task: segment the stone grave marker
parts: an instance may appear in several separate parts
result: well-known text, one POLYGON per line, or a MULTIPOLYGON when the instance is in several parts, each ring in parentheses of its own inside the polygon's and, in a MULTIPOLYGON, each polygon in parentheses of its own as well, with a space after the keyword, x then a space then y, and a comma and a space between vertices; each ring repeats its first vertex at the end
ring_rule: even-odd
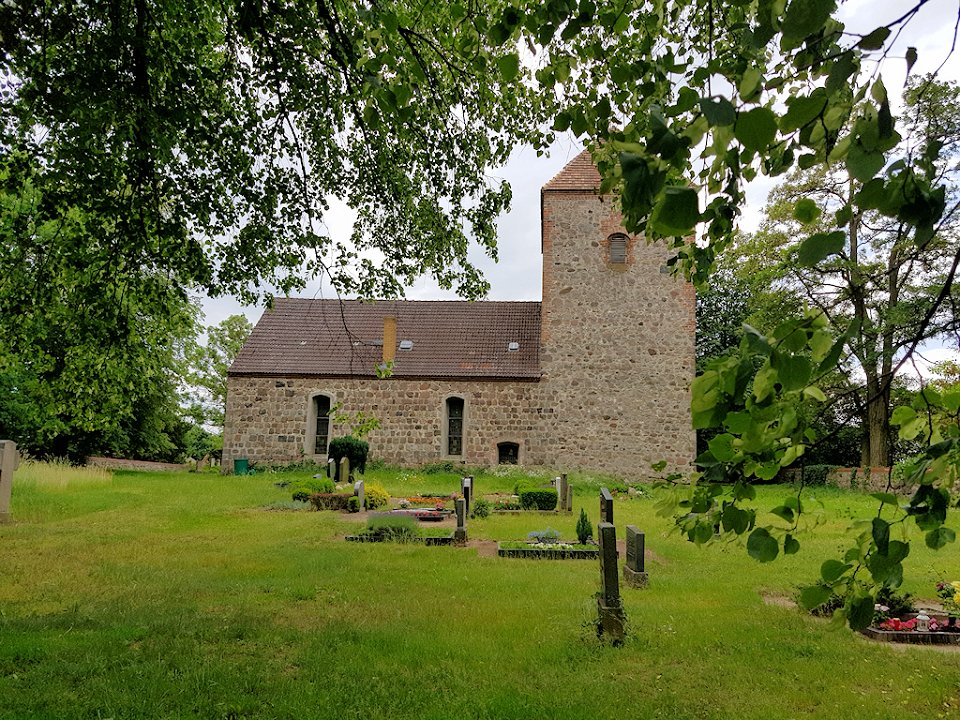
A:
POLYGON ((471 505, 473 496, 473 476, 467 476, 462 478, 461 483, 461 493, 465 502, 465 512, 469 515, 471 505))
POLYGON ((601 592, 598 601, 598 637, 608 636, 614 645, 621 644, 625 637, 625 615, 620 597, 618 563, 615 526, 607 522, 601 522, 598 528, 600 552, 601 592))
POLYGON ((327 464, 327 477, 336 480, 337 470, 337 466, 336 462, 333 458, 329 458, 327 464))
POLYGON ((601 487, 600 492, 600 523, 606 523, 613 524, 614 520, 613 497, 609 490, 605 487, 601 487))
POLYGON ((572 511, 572 504, 568 500, 568 491, 570 487, 568 481, 567 476, 564 472, 559 478, 558 488, 559 504, 560 511, 572 511))
POLYGON ((338 472, 336 481, 339 483, 346 483, 350 481, 350 462, 348 457, 345 456, 340 459, 338 472))
POLYGON ((467 502, 465 498, 457 498, 455 501, 455 506, 457 522, 457 526, 454 535, 454 542, 461 544, 465 543, 467 540, 466 521, 467 517, 467 502))
POLYGON ((365 485, 363 480, 358 480, 354 485, 354 495, 358 497, 360 510, 362 512, 365 508, 365 485))
POLYGON ((566 503, 567 511, 572 512, 573 510, 573 490, 572 485, 567 484, 566 489, 566 503))
POLYGON ((14 472, 19 464, 19 458, 16 443, 8 440, 0 440, 0 523, 12 522, 12 515, 10 511, 13 478, 14 472))
POLYGON ((623 569, 626 584, 634 588, 645 588, 648 584, 648 574, 645 570, 644 552, 645 548, 645 536, 635 525, 626 525, 626 563, 623 569))

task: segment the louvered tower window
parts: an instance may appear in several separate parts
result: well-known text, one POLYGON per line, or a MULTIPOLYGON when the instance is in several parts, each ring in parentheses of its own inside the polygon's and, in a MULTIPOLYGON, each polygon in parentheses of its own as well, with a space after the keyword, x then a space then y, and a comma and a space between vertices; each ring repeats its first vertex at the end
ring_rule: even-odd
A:
POLYGON ((626 254, 627 250, 628 236, 622 233, 614 233, 608 237, 608 259, 611 264, 626 264, 626 254))

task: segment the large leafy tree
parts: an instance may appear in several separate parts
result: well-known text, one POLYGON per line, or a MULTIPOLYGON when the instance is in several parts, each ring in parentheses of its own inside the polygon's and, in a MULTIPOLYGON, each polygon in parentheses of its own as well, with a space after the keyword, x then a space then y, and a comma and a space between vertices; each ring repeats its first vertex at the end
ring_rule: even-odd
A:
POLYGON ((227 389, 227 372, 234 359, 242 348, 254 327, 244 315, 232 315, 218 324, 207 329, 205 342, 201 343, 191 338, 185 345, 182 358, 183 368, 182 379, 186 385, 187 402, 194 409, 192 413, 199 422, 223 427, 227 389))

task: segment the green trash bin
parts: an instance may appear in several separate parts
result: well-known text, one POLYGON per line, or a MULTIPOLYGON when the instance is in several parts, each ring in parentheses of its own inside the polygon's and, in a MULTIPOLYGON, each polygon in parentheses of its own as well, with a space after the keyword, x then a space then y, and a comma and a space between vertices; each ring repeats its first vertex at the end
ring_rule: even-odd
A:
POLYGON ((249 460, 246 458, 239 458, 234 460, 234 475, 247 475, 249 472, 249 460))

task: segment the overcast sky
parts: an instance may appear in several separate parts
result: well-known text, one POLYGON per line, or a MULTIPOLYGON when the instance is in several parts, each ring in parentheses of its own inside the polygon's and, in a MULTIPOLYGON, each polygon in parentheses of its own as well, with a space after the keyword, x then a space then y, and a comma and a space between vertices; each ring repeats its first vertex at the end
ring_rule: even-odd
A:
MULTIPOLYGON (((469 256, 483 271, 491 286, 488 300, 539 300, 541 296, 541 268, 539 200, 540 188, 583 148, 573 137, 559 139, 547 157, 539 157, 531 147, 517 151, 506 166, 494 174, 507 180, 513 188, 512 210, 499 220, 499 263, 493 263, 475 246, 469 256)), ((882 77, 893 102, 904 82, 906 66, 903 58, 908 46, 918 47, 918 57, 913 74, 932 72, 948 57, 954 37, 954 24, 957 18, 957 0, 930 0, 920 11, 891 49, 882 69, 882 77)), ((849 31, 865 33, 898 17, 915 3, 890 0, 849 0, 843 4, 841 15, 849 31)), ((217 324, 229 315, 242 312, 254 323, 262 313, 262 307, 244 307, 230 298, 203 298, 202 304, 208 326, 217 324)), ((740 228, 749 231, 756 229, 773 182, 762 177, 748 188, 748 202, 740 222, 740 228)), ((351 211, 340 203, 334 203, 326 223, 334 240, 346 240, 350 235, 353 220, 351 211)), ((408 299, 455 299, 455 294, 440 289, 431 281, 423 279, 407 290, 408 299)), ((960 76, 960 60, 956 55, 947 61, 939 73, 942 79, 957 80, 960 76)), ((334 297, 328 287, 321 287, 319 283, 311 283, 299 297, 334 297)), ((950 351, 929 351, 939 359, 950 351)))

